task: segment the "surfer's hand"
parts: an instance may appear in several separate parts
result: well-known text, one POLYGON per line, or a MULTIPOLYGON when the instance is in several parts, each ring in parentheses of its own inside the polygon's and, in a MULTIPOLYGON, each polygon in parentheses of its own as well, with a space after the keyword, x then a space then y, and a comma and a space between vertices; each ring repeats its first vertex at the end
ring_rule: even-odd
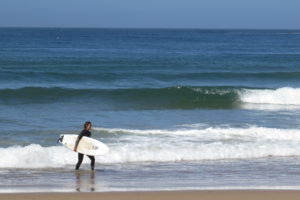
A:
POLYGON ((74 148, 74 152, 78 151, 77 150, 77 148, 74 148))

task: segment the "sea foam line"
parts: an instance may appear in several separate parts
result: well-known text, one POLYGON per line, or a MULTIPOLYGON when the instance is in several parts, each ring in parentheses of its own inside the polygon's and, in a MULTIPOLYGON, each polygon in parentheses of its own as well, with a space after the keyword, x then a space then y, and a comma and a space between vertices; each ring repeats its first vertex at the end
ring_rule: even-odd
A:
POLYGON ((296 139, 300 141, 300 130, 296 129, 283 129, 263 127, 251 126, 242 128, 228 127, 208 127, 198 128, 197 124, 189 125, 190 126, 184 125, 188 128, 164 129, 131 129, 113 128, 97 127, 93 127, 93 130, 97 132, 101 132, 110 134, 115 133, 125 134, 148 135, 158 135, 181 136, 186 136, 203 137, 215 135, 223 136, 225 137, 230 136, 234 137, 239 136, 251 137, 259 139, 287 139, 294 140, 296 139))
MULTIPOLYGON (((212 128, 196 129, 157 130, 153 136, 153 130, 108 129, 107 134, 115 133, 116 130, 123 131, 106 141, 104 137, 101 141, 107 144, 111 151, 105 155, 96 157, 97 165, 119 163, 148 162, 178 162, 229 159, 248 159, 268 157, 296 156, 300 156, 300 130, 294 129, 281 129, 261 127, 235 128, 231 127, 227 128, 212 128)), ((77 161, 77 154, 74 152, 62 146, 58 146, 44 147, 38 144, 33 144, 26 146, 13 146, 6 148, 0 148, 1 159, 0 168, 44 168, 55 167, 53 168, 68 167, 73 168, 77 161)), ((103 128, 96 127, 92 134, 97 138, 97 131, 103 131, 103 128)), ((88 167, 89 159, 87 158, 83 161, 88 167)))

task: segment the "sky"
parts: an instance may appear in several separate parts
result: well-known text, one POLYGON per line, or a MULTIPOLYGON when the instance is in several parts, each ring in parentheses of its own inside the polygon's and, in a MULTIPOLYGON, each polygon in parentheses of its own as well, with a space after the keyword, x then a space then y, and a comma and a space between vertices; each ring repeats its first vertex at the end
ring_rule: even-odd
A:
POLYGON ((182 28, 223 29, 229 28, 238 29, 300 29, 300 0, 0 0, 0 27, 85 27, 108 28, 182 28))

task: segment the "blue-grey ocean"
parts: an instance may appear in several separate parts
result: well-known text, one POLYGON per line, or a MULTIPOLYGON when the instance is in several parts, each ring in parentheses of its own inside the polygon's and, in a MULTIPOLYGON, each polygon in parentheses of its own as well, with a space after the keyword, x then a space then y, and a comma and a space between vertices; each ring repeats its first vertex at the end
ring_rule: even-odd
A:
POLYGON ((180 29, 122 29, 0 28, 0 192, 55 191, 95 191, 166 190, 248 188, 274 188, 287 189, 300 188, 300 30, 214 30, 180 29), (106 143, 110 150, 105 156, 96 156, 96 169, 93 174, 89 169, 89 160, 86 156, 80 172, 74 170, 78 154, 56 143, 60 134, 79 134, 85 121, 91 121, 93 125, 92 137, 106 143))

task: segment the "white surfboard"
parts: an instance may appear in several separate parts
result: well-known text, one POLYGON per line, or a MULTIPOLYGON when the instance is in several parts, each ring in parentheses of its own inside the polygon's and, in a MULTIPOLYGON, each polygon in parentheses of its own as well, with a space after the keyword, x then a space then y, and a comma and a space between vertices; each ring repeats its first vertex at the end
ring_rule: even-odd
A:
MULTIPOLYGON (((97 140, 93 139, 92 138, 83 136, 79 142, 78 146, 77 147, 77 152, 87 155, 102 155, 106 154, 109 150, 107 146, 103 143, 97 140)), ((60 135, 60 137, 58 141, 66 147, 72 150, 74 150, 74 148, 78 135, 67 134, 65 135, 60 135)))

